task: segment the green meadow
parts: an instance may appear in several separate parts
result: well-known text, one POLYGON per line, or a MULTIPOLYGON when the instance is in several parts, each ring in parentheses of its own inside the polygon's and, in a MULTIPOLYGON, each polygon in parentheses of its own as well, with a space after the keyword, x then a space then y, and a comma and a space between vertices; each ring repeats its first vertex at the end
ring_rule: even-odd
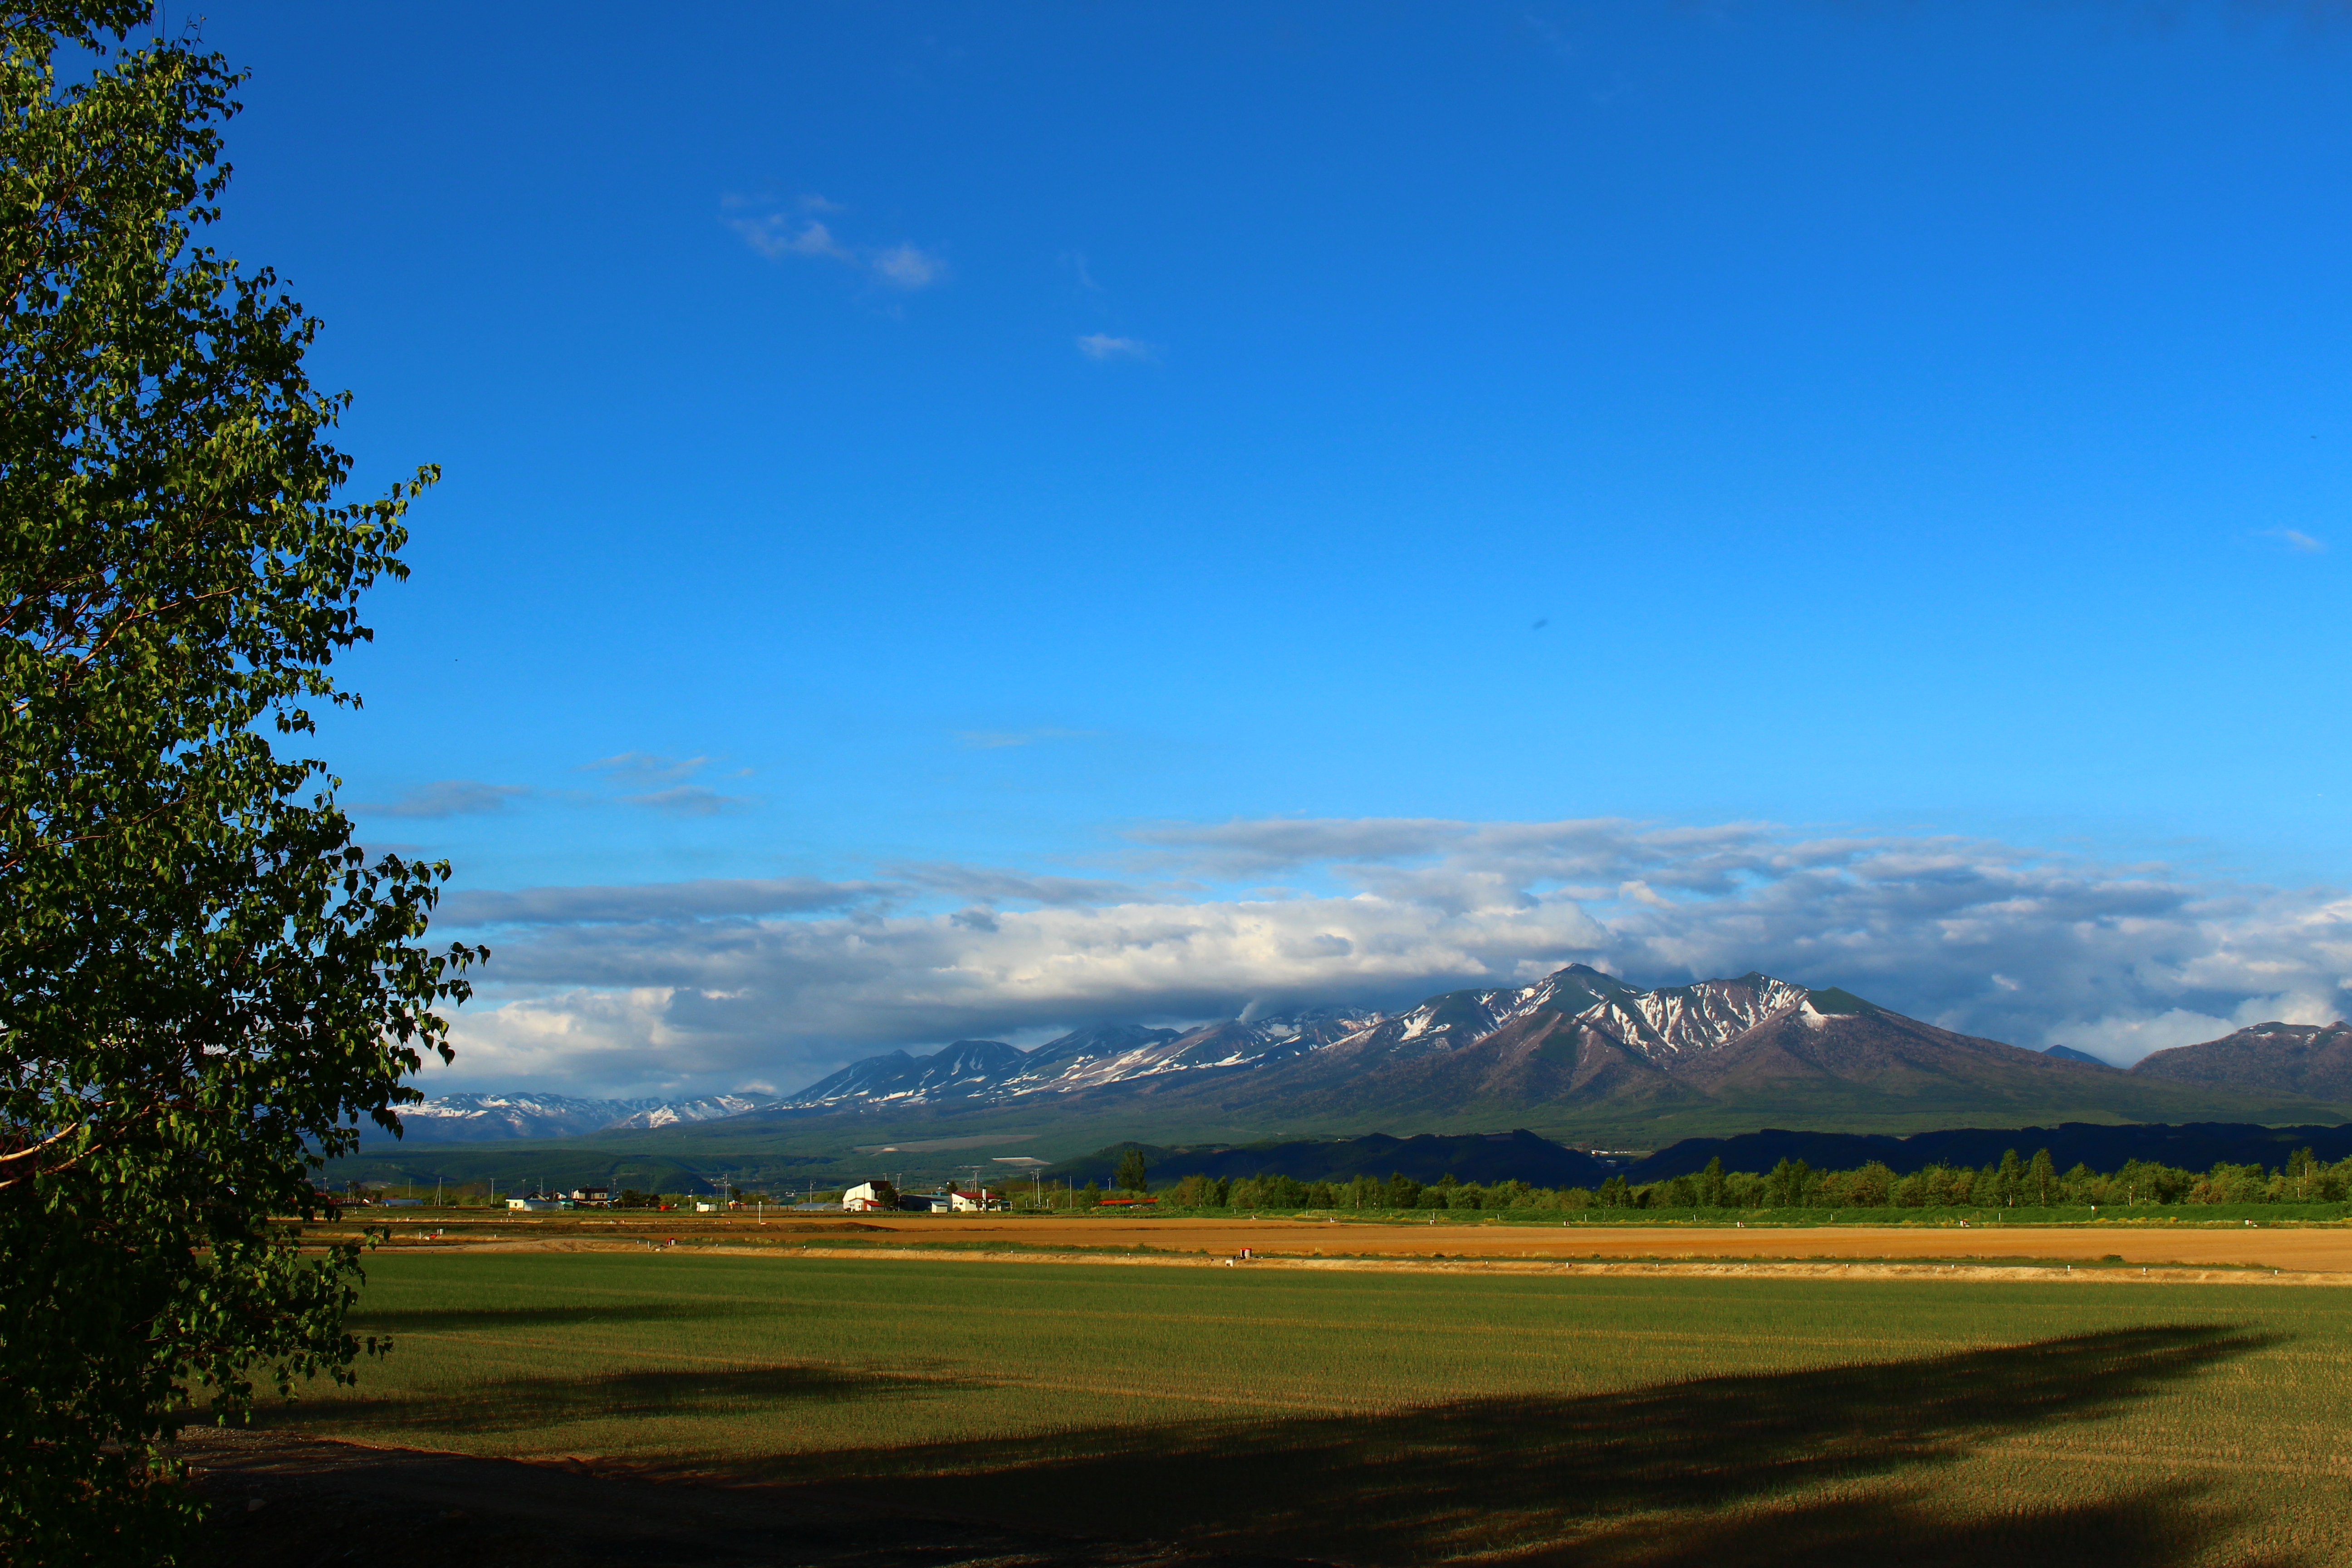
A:
POLYGON ((1842 1551, 1859 1562, 2321 1564, 2352 1560, 2352 1441, 2341 1415, 2352 1389, 2352 1292, 2322 1287, 1607 1278, 730 1257, 649 1253, 378 1257, 354 1330, 394 1342, 353 1391, 320 1389, 261 1419, 327 1436, 500 1457, 574 1457, 650 1474, 793 1488, 1036 1529, 1176 1541, 1211 1551, 1388 1563, 1497 1558, 1623 1564, 1787 1563, 1842 1551))

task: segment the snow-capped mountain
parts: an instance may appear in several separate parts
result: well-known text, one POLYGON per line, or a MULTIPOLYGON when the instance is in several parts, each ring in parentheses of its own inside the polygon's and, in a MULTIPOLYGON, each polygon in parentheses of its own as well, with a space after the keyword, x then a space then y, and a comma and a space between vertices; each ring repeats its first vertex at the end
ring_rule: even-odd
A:
POLYGON ((777 1104, 775 1110, 993 1103, 1047 1094, 1067 1094, 1121 1086, 1154 1085, 1203 1075, 1262 1068, 1297 1058, 1360 1030, 1384 1016, 1366 1008, 1320 1007, 1249 1020, 1222 1020, 1185 1031, 1107 1024, 1074 1031, 1025 1053, 1000 1041, 960 1040, 932 1057, 917 1058, 901 1050, 859 1061, 777 1104))
POLYGON ((900 1049, 855 1063, 780 1103, 788 1107, 820 1107, 839 1104, 918 1104, 967 1098, 1019 1068, 1029 1058, 1008 1043, 982 1040, 960 1040, 929 1057, 918 1058, 900 1049))
POLYGON ((1603 1126, 1646 1138, 1697 1118, 1799 1127, 1843 1118, 2021 1125, 2021 1118, 2187 1121, 2278 1106, 2297 1116, 2352 1097, 2352 1030, 2268 1025, 2204 1047, 2158 1054, 2136 1072, 1965 1036, 1889 1011, 1838 988, 1808 988, 1759 973, 1647 990, 1579 963, 1526 985, 1446 992, 1396 1014, 1342 1005, 1217 1021, 1181 1031, 1110 1023, 1076 1030, 1025 1053, 1001 1040, 961 1040, 924 1058, 897 1050, 856 1062, 786 1099, 745 1093, 688 1101, 587 1100, 541 1095, 451 1095, 404 1112, 413 1138, 432 1142, 547 1137, 731 1120, 694 1135, 702 1142, 817 1118, 867 1115, 996 1127, 1037 1112, 1066 1132, 1092 1120, 1132 1127, 1139 1113, 1169 1126, 1286 1128, 1603 1126))
POLYGON ((2143 1058, 2132 1070, 2135 1075, 2219 1089, 2300 1094, 2334 1101, 2352 1100, 2352 1026, 2341 1020, 2326 1026, 2295 1025, 2273 1021, 2254 1025, 2212 1041, 2157 1051, 2143 1058))
POLYGON ((1150 1095, 1159 1112, 1320 1123, 1465 1115, 1516 1118, 1541 1106, 1564 1113, 1605 1104, 1644 1115, 1727 1100, 1804 1109, 1836 1101, 1922 1108, 2015 1100, 2090 1106, 2102 1092, 2088 1077, 2109 1072, 1907 1019, 1837 988, 1811 989, 1759 973, 1648 990, 1578 963, 1528 985, 1444 993, 1398 1014, 1344 1005, 1204 1025, 1183 1033, 1107 1025, 1066 1036, 1025 1054, 1000 1043, 964 1041, 928 1059, 899 1052, 857 1063, 761 1114, 792 1118, 814 1112, 923 1108, 932 1115, 1069 1098, 1074 1114, 1150 1095))
MULTIPOLYGON (((1577 963, 1526 987, 1441 994, 1341 1043, 1363 1055, 1406 1060, 1477 1044, 1513 1024, 1541 1015, 1557 1016, 1600 1033, 1663 1066, 1686 1056, 1717 1049, 1766 1019, 1805 1006, 1814 992, 1760 973, 1644 991, 1586 965, 1577 963)), ((1823 997, 1845 998, 1844 992, 1823 992, 1823 997)))
POLYGON ((754 1110, 774 1102, 775 1096, 758 1093, 728 1094, 674 1101, 653 1099, 606 1100, 530 1093, 444 1095, 400 1110, 407 1142, 480 1142, 569 1136, 625 1128, 650 1128, 713 1120, 754 1110))
POLYGON ((934 1057, 917 1058, 901 1050, 859 1062, 780 1102, 776 1110, 987 1103, 1115 1089, 1159 1092, 1223 1076, 1259 1073, 1322 1058, 1355 1071, 1458 1051, 1536 1016, 1569 1020, 1663 1068, 1717 1049, 1769 1018, 1788 1015, 1826 1016, 1869 1008, 1843 992, 1816 992, 1759 973, 1646 991, 1580 963, 1528 986, 1443 994, 1395 1016, 1367 1007, 1338 1005, 1205 1024, 1185 1032, 1108 1024, 1074 1032, 1025 1053, 997 1041, 959 1041, 934 1057))
POLYGON ((609 1123, 600 1131, 656 1128, 722 1119, 756 1110, 775 1102, 776 1095, 747 1092, 708 1096, 687 1100, 657 1102, 609 1123))

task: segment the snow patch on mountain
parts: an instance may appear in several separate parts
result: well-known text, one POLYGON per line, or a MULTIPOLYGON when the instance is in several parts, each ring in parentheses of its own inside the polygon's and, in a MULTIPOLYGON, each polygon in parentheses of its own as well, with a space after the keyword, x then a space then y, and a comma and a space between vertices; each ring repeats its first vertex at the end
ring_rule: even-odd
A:
POLYGON ((1832 1016, 1812 1010, 1808 989, 1760 973, 1646 991, 1580 963, 1528 986, 1446 993, 1394 1016, 1364 1007, 1329 1006, 1206 1024, 1183 1033, 1110 1024, 1073 1032, 1024 1054, 1001 1042, 960 1041, 932 1058, 916 1058, 900 1050, 856 1063, 782 1102, 782 1110, 888 1104, 997 1103, 1044 1094, 1072 1094, 1197 1074, 1255 1072, 1317 1053, 1342 1049, 1360 1063, 1404 1060, 1471 1047, 1515 1022, 1544 1010, 1568 1015, 1576 1026, 1607 1035, 1663 1066, 1718 1048, 1758 1025, 1795 1010, 1815 1027, 1827 1027, 1832 1016))
POLYGON ((430 1099, 400 1110, 407 1141, 414 1142, 479 1142, 570 1136, 628 1128, 652 1128, 708 1121, 759 1109, 775 1102, 774 1095, 745 1092, 671 1101, 656 1099, 586 1099, 551 1094, 509 1093, 455 1094, 430 1099))

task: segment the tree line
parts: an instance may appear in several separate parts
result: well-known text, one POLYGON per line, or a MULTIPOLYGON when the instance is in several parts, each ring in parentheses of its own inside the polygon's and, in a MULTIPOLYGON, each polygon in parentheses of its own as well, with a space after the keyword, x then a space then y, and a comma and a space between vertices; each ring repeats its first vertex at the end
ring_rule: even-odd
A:
POLYGON ((1717 1159, 1703 1171, 1639 1184, 1614 1174, 1596 1187, 1544 1188, 1515 1180, 1465 1184, 1449 1173, 1428 1184, 1403 1174, 1310 1182, 1273 1173, 1235 1179, 1189 1175, 1152 1188, 1137 1161, 1121 1164, 1119 1186, 1047 1189, 1041 1196, 1049 1208, 1092 1208, 1124 1187, 1129 1194, 1150 1192, 1160 1206, 1192 1209, 1473 1210, 1704 1210, 2056 1207, 2147 1205, 2246 1205, 2344 1202, 2352 1193, 2352 1158, 2327 1164, 2307 1148, 2294 1152, 2281 1167, 2221 1163, 2203 1172, 2133 1159, 2113 1173, 2094 1172, 2083 1163, 2061 1173, 2044 1148, 2025 1158, 2013 1150, 1982 1167, 1935 1165, 1902 1175, 1879 1161, 1844 1171, 1813 1169, 1801 1160, 1783 1159, 1769 1172, 1729 1172, 1717 1159))

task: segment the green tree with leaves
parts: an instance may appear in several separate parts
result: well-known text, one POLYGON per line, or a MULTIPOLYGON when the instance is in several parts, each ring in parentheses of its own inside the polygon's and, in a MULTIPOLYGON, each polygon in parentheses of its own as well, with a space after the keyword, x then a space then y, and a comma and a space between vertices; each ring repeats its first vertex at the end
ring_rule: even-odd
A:
POLYGON ((1700 1174, 1698 1182, 1699 1200, 1703 1206, 1713 1208, 1726 1207, 1725 1173, 1721 1159, 1717 1156, 1710 1158, 1707 1165, 1700 1174))
POLYGON ((1117 1188, 1139 1194, 1147 1190, 1148 1166, 1141 1148, 1131 1146, 1122 1152, 1115 1167, 1114 1184, 1117 1188))
POLYGON ((1804 1201, 1806 1183, 1812 1173, 1807 1162, 1782 1157, 1767 1178, 1767 1201, 1769 1207, 1800 1206, 1804 1201))
POLYGON ((333 655, 367 637, 356 601, 380 577, 402 577, 403 512, 430 474, 373 502, 338 503, 350 462, 329 441, 348 397, 314 391, 302 364, 318 326, 265 270, 247 272, 200 242, 227 180, 221 137, 240 78, 191 40, 131 42, 146 4, 0 4, 0 1559, 17 1564, 172 1562, 194 1515, 163 1446, 199 1399, 225 1416, 313 1375, 347 1381, 362 1347, 345 1329, 358 1249, 300 1252, 290 1221, 315 1216, 314 1171, 355 1146, 362 1119, 394 1131, 425 1052, 448 1055, 436 1006, 463 999, 476 951, 420 944, 445 868, 363 854, 320 762, 299 754, 317 705, 354 703, 327 674, 333 655))
POLYGON ((2050 1206, 2059 1184, 2054 1164, 2047 1147, 2038 1151, 2027 1166, 2022 1179, 2024 1186, 2038 1206, 2050 1206))
POLYGON ((2025 1179, 2025 1166, 2015 1149, 2005 1152, 1994 1172, 1995 1187, 2000 1202, 2012 1207, 2024 1194, 2025 1179))

